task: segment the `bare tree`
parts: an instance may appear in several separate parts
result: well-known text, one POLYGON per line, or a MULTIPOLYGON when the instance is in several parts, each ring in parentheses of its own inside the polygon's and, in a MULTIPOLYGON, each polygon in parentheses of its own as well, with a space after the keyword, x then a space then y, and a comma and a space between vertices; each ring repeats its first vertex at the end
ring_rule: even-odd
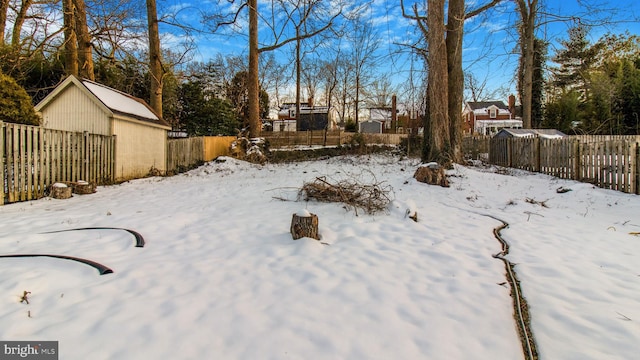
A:
POLYGON ((519 34, 520 38, 519 42, 522 67, 521 92, 522 114, 523 128, 527 129, 531 128, 532 122, 531 116, 532 110, 534 59, 535 52, 534 47, 536 24, 538 17, 538 0, 515 0, 520 16, 519 34))
POLYGON ((360 105, 362 101, 361 96, 362 90, 366 87, 371 71, 379 59, 376 53, 380 46, 379 37, 371 23, 360 17, 356 17, 352 22, 352 27, 347 33, 353 49, 349 55, 353 66, 354 88, 354 116, 356 128, 358 127, 359 119, 360 105))
POLYGON ((501 0, 493 0, 465 14, 465 7, 464 0, 452 0, 448 2, 447 24, 444 23, 445 2, 441 0, 428 1, 426 16, 420 14, 416 3, 413 7, 413 14, 408 14, 401 0, 401 5, 404 17, 415 20, 428 45, 427 62, 428 66, 427 89, 427 112, 425 128, 425 150, 423 154, 423 161, 432 160, 447 163, 461 160, 462 123, 461 106, 463 97, 464 81, 462 66, 462 45, 464 20, 474 16, 496 5, 501 0), (446 92, 441 91, 446 88, 446 92))
POLYGON ((151 81, 150 94, 150 107, 155 110, 158 115, 162 117, 162 102, 163 80, 165 74, 162 63, 158 25, 157 9, 155 0, 146 0, 147 8, 147 14, 149 41, 149 63, 151 81))
POLYGON ((5 43, 5 34, 7 17, 9 5, 9 0, 0 0, 0 45, 4 45, 5 43))
POLYGON ((81 76, 88 79, 93 80, 95 79, 94 72, 94 66, 92 48, 92 41, 88 26, 86 8, 84 0, 73 0, 75 19, 75 28, 78 45, 78 62, 79 64, 78 69, 81 76))
MULTIPOLYGON (((344 4, 342 0, 332 2, 333 7, 330 12, 316 22, 317 26, 309 26, 308 19, 323 2, 319 0, 280 0, 273 2, 270 9, 271 15, 267 14, 260 16, 258 9, 258 0, 240 0, 235 10, 230 13, 214 16, 216 30, 223 26, 235 24, 242 11, 247 8, 249 15, 249 79, 248 83, 249 89, 249 137, 259 137, 261 130, 259 103, 259 54, 265 52, 276 50, 286 45, 311 38, 323 32, 331 27, 337 18, 341 15, 344 4), (260 46, 258 39, 258 18, 264 20, 265 28, 269 30, 272 42, 268 45, 260 46)), ((235 4, 237 1, 231 0, 227 4, 235 4)))
POLYGON ((74 17, 74 7, 73 0, 63 0, 62 3, 63 10, 65 45, 64 44, 65 52, 65 70, 67 75, 79 76, 78 55, 76 29, 76 23, 74 17))
POLYGON ((16 17, 14 21, 14 25, 12 33, 12 39, 11 43, 14 48, 19 48, 21 41, 21 34, 24 23, 27 18, 28 12, 30 8, 33 3, 33 0, 22 0, 16 12, 16 17))

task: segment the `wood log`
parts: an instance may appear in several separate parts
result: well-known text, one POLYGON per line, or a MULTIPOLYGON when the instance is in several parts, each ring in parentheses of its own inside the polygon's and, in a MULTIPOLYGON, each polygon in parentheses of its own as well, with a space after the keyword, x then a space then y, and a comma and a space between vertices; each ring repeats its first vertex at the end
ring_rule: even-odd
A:
POLYGON ((51 190, 50 196, 53 198, 58 199, 66 199, 71 198, 72 194, 72 188, 67 186, 66 184, 60 183, 56 183, 52 185, 51 190))
POLYGON ((294 240, 301 239, 299 238, 305 237, 314 238, 312 239, 320 240, 318 232, 318 219, 317 215, 310 213, 307 210, 293 214, 291 224, 290 231, 292 235, 294 240))

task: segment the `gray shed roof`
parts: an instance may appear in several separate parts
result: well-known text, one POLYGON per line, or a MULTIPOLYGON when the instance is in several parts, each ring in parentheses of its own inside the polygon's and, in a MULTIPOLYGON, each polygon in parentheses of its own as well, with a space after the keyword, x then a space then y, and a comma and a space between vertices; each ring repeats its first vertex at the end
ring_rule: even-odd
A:
POLYGON ((494 137, 498 138, 511 137, 530 137, 553 138, 560 138, 568 136, 557 129, 522 129, 504 128, 499 131, 494 137))

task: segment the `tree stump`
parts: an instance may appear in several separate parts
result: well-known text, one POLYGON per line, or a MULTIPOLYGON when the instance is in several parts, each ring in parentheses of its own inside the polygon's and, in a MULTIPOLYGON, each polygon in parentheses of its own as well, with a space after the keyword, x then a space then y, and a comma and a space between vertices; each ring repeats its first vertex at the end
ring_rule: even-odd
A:
POLYGON ((91 194, 95 192, 95 187, 94 185, 83 180, 80 180, 72 184, 73 192, 77 194, 91 194))
POLYGON ((67 199, 71 197, 72 195, 72 188, 63 183, 54 183, 51 188, 51 192, 50 196, 53 198, 58 199, 67 199))
POLYGON ((429 163, 418 168, 415 173, 414 177, 417 181, 425 183, 432 185, 439 185, 443 187, 449 187, 449 183, 445 173, 444 168, 436 163, 429 163))
POLYGON ((304 210, 294 214, 293 213, 290 230, 294 240, 301 239, 299 238, 305 237, 314 238, 312 239, 320 240, 318 233, 318 219, 317 215, 310 213, 306 210, 304 210))

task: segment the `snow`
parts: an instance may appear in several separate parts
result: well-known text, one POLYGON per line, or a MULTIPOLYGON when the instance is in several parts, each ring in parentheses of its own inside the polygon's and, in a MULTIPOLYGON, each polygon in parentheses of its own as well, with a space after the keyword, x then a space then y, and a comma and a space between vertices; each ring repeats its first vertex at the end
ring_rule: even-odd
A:
POLYGON ((306 209, 301 209, 297 211, 296 214, 299 217, 311 217, 311 213, 306 209))
POLYGON ((125 94, 111 88, 92 82, 84 80, 83 83, 87 88, 90 91, 109 108, 126 114, 130 114, 153 120, 158 121, 158 116, 153 113, 150 109, 141 102, 125 94))
POLYGON ((63 359, 205 359, 523 359, 503 263, 491 256, 502 250, 491 230, 502 224, 490 215, 510 223, 501 235, 512 245, 506 258, 513 262, 531 312, 532 326, 541 359, 633 359, 640 353, 640 237, 640 197, 522 171, 497 172, 492 168, 457 167, 449 171, 451 187, 428 186, 412 179, 418 161, 379 155, 368 157, 341 157, 306 163, 254 165, 227 158, 174 177, 152 177, 101 188, 91 195, 78 195, 66 200, 46 199, 0 206, 0 254, 45 253, 82 257, 107 265, 115 272, 101 276, 94 268, 72 261, 42 257, 0 259, 0 340, 56 340, 63 359), (372 215, 346 210, 341 203, 296 202, 298 188, 319 176, 335 179, 356 177, 367 172, 393 187, 393 200, 386 213, 372 215), (293 242, 289 230, 291 215, 302 209, 318 215, 322 243, 306 237, 293 242), (132 235, 124 231, 104 229, 48 233, 44 232, 87 227, 115 227, 132 229, 145 236, 146 246, 137 248, 132 235), (19 301, 24 291, 31 291, 28 305, 19 301), (418 223, 408 218, 407 213, 417 213, 418 223), (572 191, 560 194, 555 190, 562 187, 572 191))

